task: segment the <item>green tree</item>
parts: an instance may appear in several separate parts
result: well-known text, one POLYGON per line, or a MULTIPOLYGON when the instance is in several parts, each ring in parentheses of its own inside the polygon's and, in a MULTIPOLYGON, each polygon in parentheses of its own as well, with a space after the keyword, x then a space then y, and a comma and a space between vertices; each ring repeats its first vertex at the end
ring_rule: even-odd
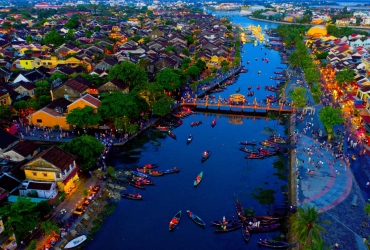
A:
POLYGON ((150 105, 154 115, 163 116, 170 113, 171 111, 171 107, 174 103, 174 99, 171 98, 171 97, 164 95, 159 95, 155 100, 150 103, 150 105))
POLYGON ((173 46, 167 46, 166 49, 167 52, 175 51, 175 47, 173 46))
MULTIPOLYGON (((94 31, 88 30, 85 31, 85 35, 88 39, 89 38, 92 36, 93 32, 94 31)), ((98 26, 97 25, 97 27, 98 27, 98 26)))
POLYGON ((77 108, 68 113, 66 117, 66 120, 68 124, 74 125, 78 128, 86 128, 97 125, 98 124, 103 121, 99 113, 96 112, 93 107, 88 106, 83 107, 85 108, 77 108))
POLYGON ((100 26, 95 26, 93 30, 95 32, 100 32, 101 28, 100 26))
POLYGON ((298 207, 296 212, 290 219, 292 227, 291 229, 298 239, 299 242, 311 248, 315 247, 315 244, 319 244, 322 240, 321 232, 322 233, 327 231, 321 226, 324 224, 328 224, 331 222, 324 220, 320 220, 319 218, 321 214, 315 207, 306 206, 304 207, 298 207))
POLYGON ((370 204, 366 204, 366 206, 364 208, 365 214, 366 212, 366 217, 367 219, 370 213, 370 204))
POLYGON ((198 59, 196 63, 195 64, 196 68, 197 66, 199 70, 202 71, 204 70, 206 66, 206 62, 202 61, 204 60, 198 59))
POLYGON ((99 108, 99 111, 105 119, 111 120, 115 120, 117 118, 126 116, 131 119, 138 118, 141 112, 146 111, 149 107, 145 99, 141 97, 138 93, 133 91, 128 94, 126 94, 119 92, 106 93, 102 95, 101 104, 99 108))
POLYGON ((189 35, 185 35, 184 37, 187 41, 187 44, 188 46, 194 43, 195 41, 193 37, 189 35))
POLYGON ((188 75, 194 80, 198 77, 200 73, 200 69, 197 66, 193 65, 191 66, 187 69, 186 74, 188 75))
POLYGON ((37 202, 36 210, 40 213, 39 216, 41 219, 45 219, 52 211, 52 208, 48 201, 42 201, 38 203, 37 202))
POLYGON ((98 158, 104 149, 104 147, 99 140, 92 136, 86 135, 81 136, 73 139, 69 142, 61 145, 61 148, 74 155, 77 156, 77 162, 82 169, 82 170, 86 170, 94 166, 98 158))
POLYGON ((296 87, 291 91, 290 90, 289 95, 292 100, 293 100, 294 104, 297 108, 302 108, 306 106, 306 89, 302 87, 296 87))
POLYGON ((288 61, 290 65, 294 68, 299 68, 301 65, 301 60, 299 54, 300 53, 296 50, 292 52, 289 57, 288 61))
POLYGON ((123 62, 115 65, 116 66, 111 67, 109 71, 108 80, 117 79, 121 80, 125 83, 129 84, 130 88, 130 92, 136 88, 140 89, 142 86, 146 84, 148 80, 146 72, 138 65, 132 63, 127 61, 123 62))
POLYGON ((65 36, 65 40, 68 41, 73 41, 75 37, 74 33, 72 29, 69 29, 66 35, 65 36))
POLYGON ((183 53, 187 56, 191 55, 190 54, 189 50, 187 48, 183 48, 185 49, 182 49, 182 53, 183 53))
POLYGON ((59 228, 57 224, 55 222, 51 221, 45 221, 41 223, 41 227, 45 234, 46 235, 48 235, 52 233, 53 232, 57 233, 58 235, 59 233, 59 228))
POLYGON ((127 134, 132 134, 136 132, 137 131, 139 127, 138 124, 134 123, 133 125, 128 117, 119 117, 114 120, 114 124, 115 128, 119 131, 123 131, 129 133, 127 134))
POLYGON ((0 108, 0 119, 6 119, 10 118, 11 114, 11 110, 10 110, 9 106, 5 105, 1 105, 0 108))
POLYGON ((116 172, 114 167, 110 166, 108 166, 106 170, 107 175, 111 177, 114 176, 115 176, 116 172))
POLYGON ((58 46, 62 45, 65 41, 63 37, 64 36, 59 35, 55 28, 52 28, 50 32, 47 33, 44 37, 42 41, 43 44, 51 44, 57 46, 58 46))
MULTIPOLYGON (((80 73, 82 74, 78 74, 80 75, 89 81, 96 85, 102 85, 104 82, 104 78, 100 77, 98 76, 100 75, 94 74, 80 73)), ((77 78, 77 75, 76 76, 77 78)))
POLYGON ((144 42, 143 40, 144 44, 150 43, 149 42, 151 41, 150 37, 144 37, 144 42))
POLYGON ((24 109, 28 108, 28 104, 25 100, 21 100, 19 101, 14 103, 13 105, 14 109, 16 109, 18 111, 24 110, 24 109))
POLYGON ((165 68, 157 74, 155 79, 156 81, 157 86, 160 86, 164 90, 173 92, 181 87, 180 76, 174 72, 174 70, 167 68, 165 68))
POLYGON ((33 37, 29 35, 27 36, 26 37, 26 41, 29 45, 30 44, 33 42, 33 37))
POLYGON ((54 73, 50 76, 49 81, 52 82, 58 79, 63 80, 61 81, 66 81, 68 78, 68 76, 64 74, 57 72, 54 73))
POLYGON ((337 81, 338 85, 342 87, 343 85, 343 83, 349 83, 353 81, 354 81, 354 76, 355 74, 353 70, 347 67, 340 71, 336 74, 335 79, 337 81))
POLYGON ((29 245, 28 244, 27 250, 36 250, 37 246, 37 242, 39 241, 36 240, 32 240, 29 245))
POLYGON ((44 80, 43 81, 39 81, 35 83, 35 84, 36 87, 34 92, 37 98, 38 97, 45 95, 50 95, 51 84, 48 81, 44 80))
POLYGON ((77 19, 73 18, 69 19, 67 23, 65 23, 64 27, 68 28, 69 29, 77 29, 79 26, 79 21, 77 19))
POLYGON ((183 69, 183 70, 188 68, 191 62, 190 58, 186 57, 182 60, 181 65, 181 69, 183 69))
POLYGON ((340 124, 341 124, 344 122, 344 118, 342 116, 342 112, 340 108, 335 108, 328 106, 326 106, 320 110, 319 115, 320 120, 322 121, 328 133, 331 134, 333 126, 340 124))
POLYGON ((30 198, 22 196, 18 196, 17 201, 13 203, 8 204, 0 209, 0 213, 4 221, 5 231, 10 235, 15 234, 17 242, 18 242, 37 226, 38 222, 38 218, 39 212, 35 209, 37 204, 32 202, 30 198))

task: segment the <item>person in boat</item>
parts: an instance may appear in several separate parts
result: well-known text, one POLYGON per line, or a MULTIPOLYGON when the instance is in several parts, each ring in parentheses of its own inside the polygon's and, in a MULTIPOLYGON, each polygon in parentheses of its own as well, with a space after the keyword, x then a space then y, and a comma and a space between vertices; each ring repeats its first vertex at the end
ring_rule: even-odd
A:
POLYGON ((178 170, 176 169, 178 168, 174 167, 174 171, 178 170))
POLYGON ((137 198, 141 198, 141 196, 138 192, 137 197, 137 198))

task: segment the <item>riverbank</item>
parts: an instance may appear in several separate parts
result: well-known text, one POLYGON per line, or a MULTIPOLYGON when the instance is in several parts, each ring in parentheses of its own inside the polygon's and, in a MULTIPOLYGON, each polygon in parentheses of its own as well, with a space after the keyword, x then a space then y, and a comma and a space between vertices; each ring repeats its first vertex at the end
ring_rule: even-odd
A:
MULTIPOLYGON (((293 22, 278 21, 270 20, 255 18, 251 16, 245 16, 248 18, 252 20, 264 22, 279 24, 295 25, 299 25, 299 24, 307 26, 315 26, 315 24, 305 24, 293 22)), ((337 27, 342 28, 346 27, 349 28, 356 30, 370 30, 370 26, 342 26, 336 25, 337 27)))

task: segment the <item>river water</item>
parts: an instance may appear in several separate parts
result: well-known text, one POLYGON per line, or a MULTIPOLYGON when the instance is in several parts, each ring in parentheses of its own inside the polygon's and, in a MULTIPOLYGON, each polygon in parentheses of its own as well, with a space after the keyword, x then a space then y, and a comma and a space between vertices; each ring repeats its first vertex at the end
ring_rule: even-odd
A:
MULTIPOLYGON (((184 124, 172 131, 177 135, 177 141, 169 137, 162 139, 157 139, 161 144, 149 142, 141 146, 142 150, 139 157, 131 158, 117 155, 112 158, 108 165, 113 165, 117 170, 136 165, 142 166, 147 163, 157 163, 161 166, 157 169, 179 168, 181 173, 152 179, 156 181, 156 185, 140 191, 144 201, 121 200, 113 214, 108 217, 101 229, 88 244, 86 248, 91 250, 110 249, 247 249, 257 249, 257 241, 261 238, 270 238, 280 234, 276 232, 253 235, 247 246, 243 239, 240 230, 222 234, 214 234, 214 230, 209 223, 214 220, 220 220, 224 216, 236 216, 235 209, 235 200, 239 199, 246 208, 254 208, 257 215, 266 215, 267 205, 261 205, 251 194, 255 188, 271 189, 275 190, 275 203, 280 205, 283 201, 283 196, 280 190, 282 185, 286 185, 288 181, 278 179, 273 164, 277 156, 266 158, 262 160, 250 160, 244 159, 244 153, 238 150, 238 141, 251 140, 261 141, 268 138, 270 129, 274 129, 279 134, 284 134, 284 127, 278 124, 277 120, 259 118, 198 113, 184 119, 184 124), (169 220, 181 209, 183 218, 173 232, 168 231, 169 220), (206 225, 204 229, 198 226, 187 217, 186 210, 191 210, 205 221, 206 225), (192 187, 195 177, 202 171, 204 172, 203 179, 197 188, 192 187), (205 162, 201 164, 201 155, 206 150, 210 150, 213 155, 205 162), (190 122, 203 120, 203 124, 197 127, 191 127, 190 122), (189 134, 193 134, 193 141, 187 146, 186 141, 189 134), (217 119, 217 125, 212 129, 211 124, 213 119, 217 119)), ((241 88, 240 94, 246 94, 248 85, 252 85, 257 99, 265 98, 270 92, 263 90, 264 86, 275 83, 270 79, 277 67, 283 67, 278 52, 265 49, 261 50, 261 46, 253 47, 252 43, 243 46, 243 63, 250 71, 245 74, 241 74, 237 82, 225 91, 217 94, 224 98, 234 93, 237 88, 241 88), (269 63, 260 61, 262 57, 269 59, 269 63), (255 90, 257 85, 262 86, 260 91, 255 90), (261 75, 257 74, 258 70, 262 71, 261 75), (251 64, 245 65, 249 59, 251 64)), ((244 27, 251 24, 273 27, 277 24, 262 23, 242 17, 234 17, 233 22, 240 24, 244 27)), ((129 186, 127 191, 131 193, 139 191, 129 186)))

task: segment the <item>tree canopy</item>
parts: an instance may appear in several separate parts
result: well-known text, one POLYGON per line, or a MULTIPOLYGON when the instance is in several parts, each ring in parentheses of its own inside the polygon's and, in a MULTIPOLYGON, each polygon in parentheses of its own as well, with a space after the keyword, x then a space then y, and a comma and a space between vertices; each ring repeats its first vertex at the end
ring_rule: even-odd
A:
POLYGON ((306 106, 306 100, 307 102, 306 95, 306 89, 302 87, 295 87, 291 92, 290 90, 289 95, 292 100, 293 100, 294 104, 297 108, 302 108, 306 106))
POLYGON ((175 91, 175 90, 180 88, 181 86, 180 77, 174 70, 167 68, 165 68, 157 74, 155 79, 157 85, 167 91, 175 91))
POLYGON ((70 112, 67 114, 66 119, 67 123, 70 124, 74 125, 78 128, 85 128, 93 126, 98 124, 103 121, 99 113, 96 112, 93 107, 88 106, 83 107, 85 108, 78 108, 74 109, 70 112))
POLYGON ((64 42, 64 37, 60 35, 59 34, 54 27, 53 29, 52 27, 51 31, 46 34, 43 39, 43 44, 52 44, 56 46, 59 46, 63 44, 64 42))
MULTIPOLYGON (((324 224, 328 224, 329 222, 325 220, 320 220, 320 215, 321 215, 315 207, 306 206, 304 207, 298 207, 296 212, 290 219, 292 226, 292 231, 297 237, 300 243, 304 244, 311 248, 320 243, 321 243, 322 239, 321 233, 322 233, 327 231, 321 226, 324 224)), ((318 249, 317 247, 313 249, 318 249)))
POLYGON ((75 138, 70 141, 70 142, 62 144, 61 148, 74 155, 77 156, 77 162, 82 169, 82 170, 86 170, 95 165, 97 159, 100 155, 104 149, 104 147, 101 142, 92 136, 87 135, 83 135, 75 138))
POLYGON ((31 202, 30 198, 22 196, 18 196, 17 201, 13 203, 8 204, 0 209, 0 213, 4 221, 5 231, 10 235, 14 233, 16 236, 17 241, 24 237, 37 226, 38 222, 38 218, 39 212, 35 209, 38 204, 31 202))
POLYGON ((131 91, 130 93, 126 94, 119 92, 106 93, 102 95, 101 105, 98 110, 104 118, 110 120, 114 120, 117 118, 126 116, 131 119, 138 118, 141 112, 146 111, 149 107, 145 99, 140 96, 137 92, 131 91))
POLYGON ((130 91, 131 91, 136 88, 141 88, 148 80, 146 72, 138 65, 132 63, 127 61, 124 61, 123 63, 117 64, 109 69, 109 71, 108 80, 117 79, 121 80, 126 83, 130 85, 130 91))
POLYGON ((319 117, 320 119, 323 123, 328 132, 329 133, 333 132, 332 131, 333 126, 340 124, 341 124, 344 122, 344 118, 342 116, 342 112, 340 108, 334 108, 329 106, 325 106, 327 107, 322 108, 319 113, 319 117))
POLYGON ((187 69, 186 74, 188 75, 194 80, 198 77, 200 73, 200 69, 197 66, 193 65, 191 66, 187 69))
POLYGON ((10 118, 11 114, 11 110, 10 110, 9 106, 5 105, 1 105, 0 108, 0 119, 6 119, 10 118))
POLYGON ((353 70, 347 67, 337 73, 335 77, 336 82, 337 80, 338 85, 342 87, 343 85, 343 83, 349 83, 355 80, 354 79, 355 74, 353 70))

